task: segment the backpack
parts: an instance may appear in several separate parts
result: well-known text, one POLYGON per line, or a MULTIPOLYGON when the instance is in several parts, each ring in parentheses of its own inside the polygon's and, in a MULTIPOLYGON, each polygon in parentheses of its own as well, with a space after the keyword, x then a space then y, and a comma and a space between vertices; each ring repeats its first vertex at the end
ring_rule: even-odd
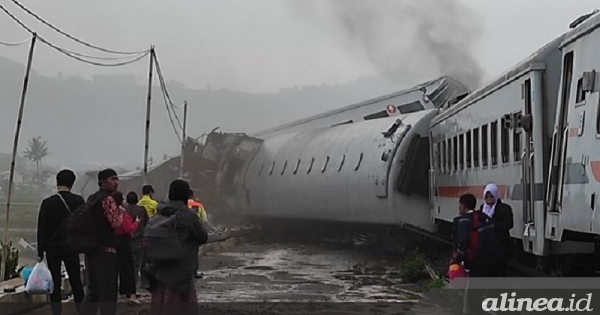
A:
POLYGON ((94 223, 93 208, 101 199, 92 202, 88 202, 74 210, 72 210, 61 195, 57 194, 68 211, 68 215, 64 220, 64 230, 66 238, 65 246, 69 249, 79 254, 86 253, 96 250, 101 246, 102 242, 99 234, 97 230, 97 224, 94 223))
POLYGON ((474 211, 472 217, 473 223, 473 227, 470 233, 470 241, 469 248, 467 252, 467 258, 469 262, 495 262, 499 260, 500 256, 500 244, 497 238, 494 224, 490 218, 480 211, 474 211))
POLYGON ((169 216, 158 214, 149 220, 144 230, 142 241, 142 248, 144 252, 146 261, 150 263, 162 263, 184 259, 187 254, 187 251, 178 236, 177 229, 178 222, 177 215, 181 210, 177 210, 175 213, 169 216))

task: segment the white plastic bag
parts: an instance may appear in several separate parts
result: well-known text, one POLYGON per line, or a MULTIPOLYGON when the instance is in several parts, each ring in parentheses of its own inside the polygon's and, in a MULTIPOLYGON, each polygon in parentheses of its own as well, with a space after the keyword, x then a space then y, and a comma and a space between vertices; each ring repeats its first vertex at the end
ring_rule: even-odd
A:
POLYGON ((49 294, 53 292, 54 286, 52 276, 48 268, 45 263, 39 261, 34 267, 28 279, 25 290, 28 295, 45 294, 49 294))

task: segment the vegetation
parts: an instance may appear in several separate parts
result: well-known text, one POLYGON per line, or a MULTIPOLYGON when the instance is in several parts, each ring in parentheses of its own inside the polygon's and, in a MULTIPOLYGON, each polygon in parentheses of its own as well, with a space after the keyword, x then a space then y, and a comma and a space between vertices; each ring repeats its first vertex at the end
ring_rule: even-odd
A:
POLYGON ((410 252, 404 257, 402 267, 401 276, 404 282, 416 283, 425 280, 430 279, 430 275, 425 269, 425 260, 423 255, 414 251, 410 252))
POLYGON ((40 190, 41 186, 43 185, 50 176, 50 171, 41 169, 42 159, 48 155, 47 141, 41 141, 41 136, 30 139, 28 148, 24 152, 24 157, 36 164, 36 172, 33 178, 33 182, 37 185, 38 191, 38 199, 41 195, 40 190))
POLYGON ((12 242, 7 243, 9 244, 0 243, 2 249, 0 252, 0 262, 4 261, 2 256, 6 251, 8 254, 8 258, 5 264, 6 268, 5 269, 5 273, 0 280, 4 281, 19 277, 19 272, 18 268, 19 260, 19 251, 16 247, 12 245, 12 242))

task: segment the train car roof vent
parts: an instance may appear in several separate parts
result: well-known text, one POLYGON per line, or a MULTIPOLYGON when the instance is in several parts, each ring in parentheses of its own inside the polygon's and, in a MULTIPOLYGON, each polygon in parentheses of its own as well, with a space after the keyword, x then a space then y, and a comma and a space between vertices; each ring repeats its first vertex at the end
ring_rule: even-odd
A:
POLYGON ((600 10, 596 9, 593 12, 583 15, 579 17, 575 20, 569 25, 570 29, 572 29, 576 27, 588 19, 595 14, 599 12, 600 12, 600 10))
POLYGON ((402 123, 401 119, 397 119, 396 121, 386 132, 382 132, 383 136, 386 138, 387 138, 391 137, 402 124, 402 123))

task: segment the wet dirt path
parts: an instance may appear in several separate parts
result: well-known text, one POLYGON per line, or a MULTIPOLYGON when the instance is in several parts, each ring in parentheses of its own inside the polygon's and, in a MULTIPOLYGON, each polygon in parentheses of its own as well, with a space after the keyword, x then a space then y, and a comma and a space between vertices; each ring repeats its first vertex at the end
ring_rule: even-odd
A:
POLYGON ((300 242, 271 242, 257 241, 239 245, 227 251, 206 253, 200 260, 204 276, 196 282, 198 297, 201 302, 346 302, 394 302, 409 303, 420 298, 415 293, 420 289, 414 284, 405 284, 400 277, 400 253, 383 253, 367 249, 347 248, 330 244, 308 244, 300 242))

